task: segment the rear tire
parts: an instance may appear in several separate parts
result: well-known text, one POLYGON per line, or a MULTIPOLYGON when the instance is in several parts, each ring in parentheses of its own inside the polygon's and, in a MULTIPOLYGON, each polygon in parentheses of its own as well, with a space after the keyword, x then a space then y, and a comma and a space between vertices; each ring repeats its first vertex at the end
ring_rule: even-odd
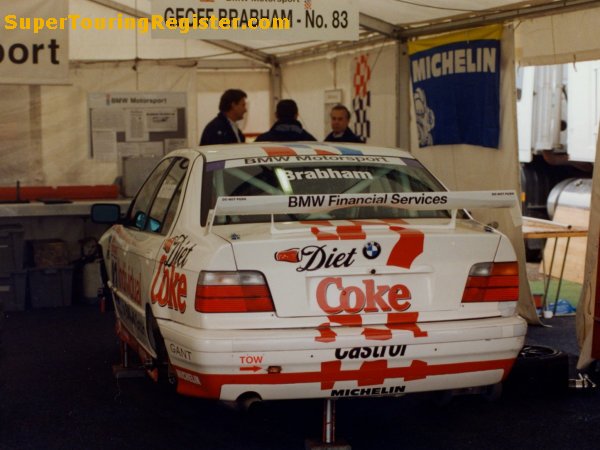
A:
POLYGON ((506 389, 524 394, 535 395, 562 394, 566 393, 568 389, 569 375, 569 368, 568 355, 561 351, 549 347, 532 345, 525 345, 519 354, 512 370, 504 384, 506 389))
POLYGON ((106 311, 111 310, 115 307, 113 299, 113 294, 111 289, 108 283, 108 273, 104 259, 101 260, 100 267, 100 272, 102 284, 102 294, 104 301, 104 310, 106 311))
POLYGON ((148 340, 150 345, 157 355, 156 359, 160 361, 165 359, 167 355, 166 346, 163 339, 159 329, 157 321, 152 312, 151 308, 147 305, 146 312, 146 328, 148 340))
POLYGON ((172 368, 164 340, 162 336, 156 319, 152 312, 151 308, 147 305, 146 312, 146 328, 148 336, 148 340, 152 348, 155 352, 157 356, 153 361, 155 367, 158 371, 158 380, 159 384, 167 386, 170 389, 176 390, 177 381, 176 376, 172 368))

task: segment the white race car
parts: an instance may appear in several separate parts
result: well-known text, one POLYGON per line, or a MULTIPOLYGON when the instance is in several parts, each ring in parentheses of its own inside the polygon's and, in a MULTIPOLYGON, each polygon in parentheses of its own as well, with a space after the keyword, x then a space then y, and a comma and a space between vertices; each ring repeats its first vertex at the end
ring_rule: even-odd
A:
MULTIPOLYGON (((138 193, 125 216, 101 237, 108 287, 113 295, 119 339, 138 352, 146 365, 173 380, 180 394, 233 401, 251 397, 264 400, 399 395, 407 393, 495 385, 507 376, 524 341, 526 322, 515 313, 519 282, 516 255, 506 235, 473 220, 463 208, 512 207, 518 204, 513 191, 475 192, 449 192, 415 159, 405 151, 358 145, 332 145, 325 143, 244 144, 174 151, 162 159, 138 193)), ((92 215, 97 222, 117 222, 118 207, 95 205, 92 215)))

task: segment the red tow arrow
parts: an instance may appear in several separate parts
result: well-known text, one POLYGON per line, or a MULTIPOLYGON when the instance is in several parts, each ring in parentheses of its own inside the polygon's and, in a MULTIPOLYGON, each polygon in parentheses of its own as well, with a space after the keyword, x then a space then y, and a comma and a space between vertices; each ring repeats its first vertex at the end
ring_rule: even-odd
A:
POLYGON ((247 367, 240 367, 240 371, 249 371, 256 372, 262 370, 262 368, 258 366, 251 366, 247 367))

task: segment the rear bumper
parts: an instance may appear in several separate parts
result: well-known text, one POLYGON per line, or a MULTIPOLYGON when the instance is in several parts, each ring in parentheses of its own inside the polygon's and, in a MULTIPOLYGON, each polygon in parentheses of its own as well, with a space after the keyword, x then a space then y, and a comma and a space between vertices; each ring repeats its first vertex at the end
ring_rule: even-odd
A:
POLYGON ((399 324, 392 327, 374 327, 350 326, 271 330, 201 330, 168 321, 158 322, 178 378, 178 391, 184 395, 232 400, 247 392, 257 393, 263 400, 305 398, 389 395, 398 395, 406 393, 481 386, 497 383, 507 376, 523 343, 527 324, 519 316, 485 319, 419 324, 399 324))

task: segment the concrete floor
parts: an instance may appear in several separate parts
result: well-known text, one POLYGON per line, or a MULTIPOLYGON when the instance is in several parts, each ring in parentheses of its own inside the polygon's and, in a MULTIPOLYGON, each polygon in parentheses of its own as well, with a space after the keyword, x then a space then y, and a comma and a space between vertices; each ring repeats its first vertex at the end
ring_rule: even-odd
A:
MULTIPOLYGON (((164 390, 147 379, 114 380, 111 367, 119 358, 118 344, 114 334, 114 318, 111 312, 100 314, 97 307, 77 305, 73 307, 12 313, 6 317, 0 352, 0 449, 218 449, 303 449, 305 439, 321 437, 322 400, 267 402, 256 410, 244 415, 229 409, 217 402, 180 397, 164 390)), ((343 399, 337 403, 337 436, 346 439, 355 450, 387 448, 418 449, 517 449, 521 448, 568 449, 596 449, 600 447, 600 394, 596 391, 575 391, 560 395, 556 392, 524 393, 506 392, 498 402, 488 402, 477 396, 463 396, 442 407, 426 395, 411 395, 401 398, 343 399)), ((532 327, 528 335, 528 343, 549 345, 568 351, 573 364, 577 351, 574 333, 574 317, 552 318, 552 328, 532 327)))

